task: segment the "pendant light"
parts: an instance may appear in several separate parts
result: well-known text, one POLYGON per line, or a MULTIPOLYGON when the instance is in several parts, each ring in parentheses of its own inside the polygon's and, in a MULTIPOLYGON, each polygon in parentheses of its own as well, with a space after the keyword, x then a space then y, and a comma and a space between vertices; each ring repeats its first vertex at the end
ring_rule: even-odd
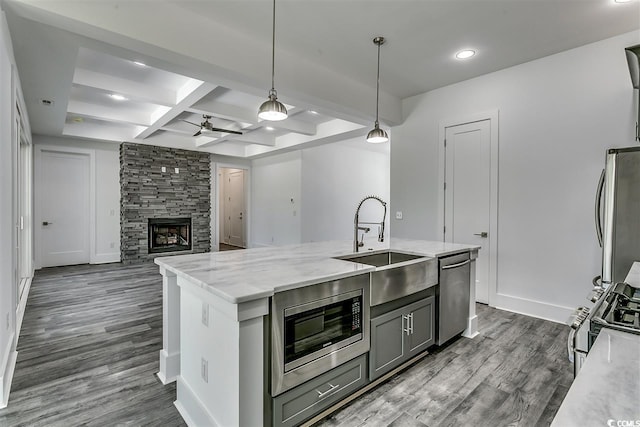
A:
POLYGON ((387 133, 379 127, 379 122, 378 118, 379 112, 379 91, 380 69, 380 47, 385 41, 384 37, 378 36, 373 39, 373 43, 378 47, 377 74, 376 102, 376 117, 374 129, 369 132, 367 136, 367 142, 372 143, 383 143, 389 140, 387 133))
POLYGON ((275 0, 273 0, 272 43, 272 86, 268 96, 268 100, 261 105, 258 112, 258 117, 261 119, 271 121, 277 121, 287 119, 287 109, 282 103, 277 100, 277 93, 274 86, 275 62, 275 0))

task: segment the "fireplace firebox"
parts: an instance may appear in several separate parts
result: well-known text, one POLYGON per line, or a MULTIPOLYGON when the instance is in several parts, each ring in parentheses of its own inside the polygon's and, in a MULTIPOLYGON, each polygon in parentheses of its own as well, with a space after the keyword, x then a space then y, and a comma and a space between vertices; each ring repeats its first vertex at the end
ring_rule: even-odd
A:
POLYGON ((148 252, 153 253, 170 252, 191 250, 192 246, 191 218, 150 218, 148 221, 148 252))

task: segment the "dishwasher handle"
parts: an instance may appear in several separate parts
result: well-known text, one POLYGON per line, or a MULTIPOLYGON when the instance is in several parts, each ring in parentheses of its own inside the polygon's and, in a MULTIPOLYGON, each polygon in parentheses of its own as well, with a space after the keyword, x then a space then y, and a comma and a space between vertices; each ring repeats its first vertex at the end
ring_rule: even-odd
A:
POLYGON ((441 268, 442 270, 446 270, 456 268, 461 267, 470 263, 470 260, 466 260, 464 261, 459 263, 443 266, 441 268))

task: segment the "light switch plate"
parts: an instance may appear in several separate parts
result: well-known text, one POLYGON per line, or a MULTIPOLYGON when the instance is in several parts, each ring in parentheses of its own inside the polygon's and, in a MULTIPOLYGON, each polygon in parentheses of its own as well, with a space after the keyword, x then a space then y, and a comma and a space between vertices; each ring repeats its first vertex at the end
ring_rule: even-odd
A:
POLYGON ((204 382, 207 383, 208 383, 208 362, 206 359, 202 358, 201 359, 201 376, 204 382))
POLYGON ((397 211, 395 216, 397 220, 401 220, 403 219, 403 215, 402 211, 397 211))
POLYGON ((166 167, 162 166, 161 169, 161 170, 163 173, 166 172, 166 167))
POLYGON ((202 302, 202 322, 204 326, 208 326, 209 324, 209 308, 207 303, 206 302, 202 302))

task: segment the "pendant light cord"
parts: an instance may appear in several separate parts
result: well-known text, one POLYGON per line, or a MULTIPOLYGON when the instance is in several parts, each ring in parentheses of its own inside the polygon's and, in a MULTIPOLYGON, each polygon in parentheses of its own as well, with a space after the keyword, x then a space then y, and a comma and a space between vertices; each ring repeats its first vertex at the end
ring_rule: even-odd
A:
POLYGON ((274 78, 275 74, 275 23, 275 19, 276 9, 275 0, 273 0, 272 26, 272 86, 271 91, 274 92, 275 90, 274 78))
POLYGON ((376 117, 375 126, 378 127, 379 123, 378 119, 379 109, 379 92, 380 70, 380 48, 381 44, 379 41, 377 44, 378 48, 377 67, 377 78, 376 99, 376 117))

